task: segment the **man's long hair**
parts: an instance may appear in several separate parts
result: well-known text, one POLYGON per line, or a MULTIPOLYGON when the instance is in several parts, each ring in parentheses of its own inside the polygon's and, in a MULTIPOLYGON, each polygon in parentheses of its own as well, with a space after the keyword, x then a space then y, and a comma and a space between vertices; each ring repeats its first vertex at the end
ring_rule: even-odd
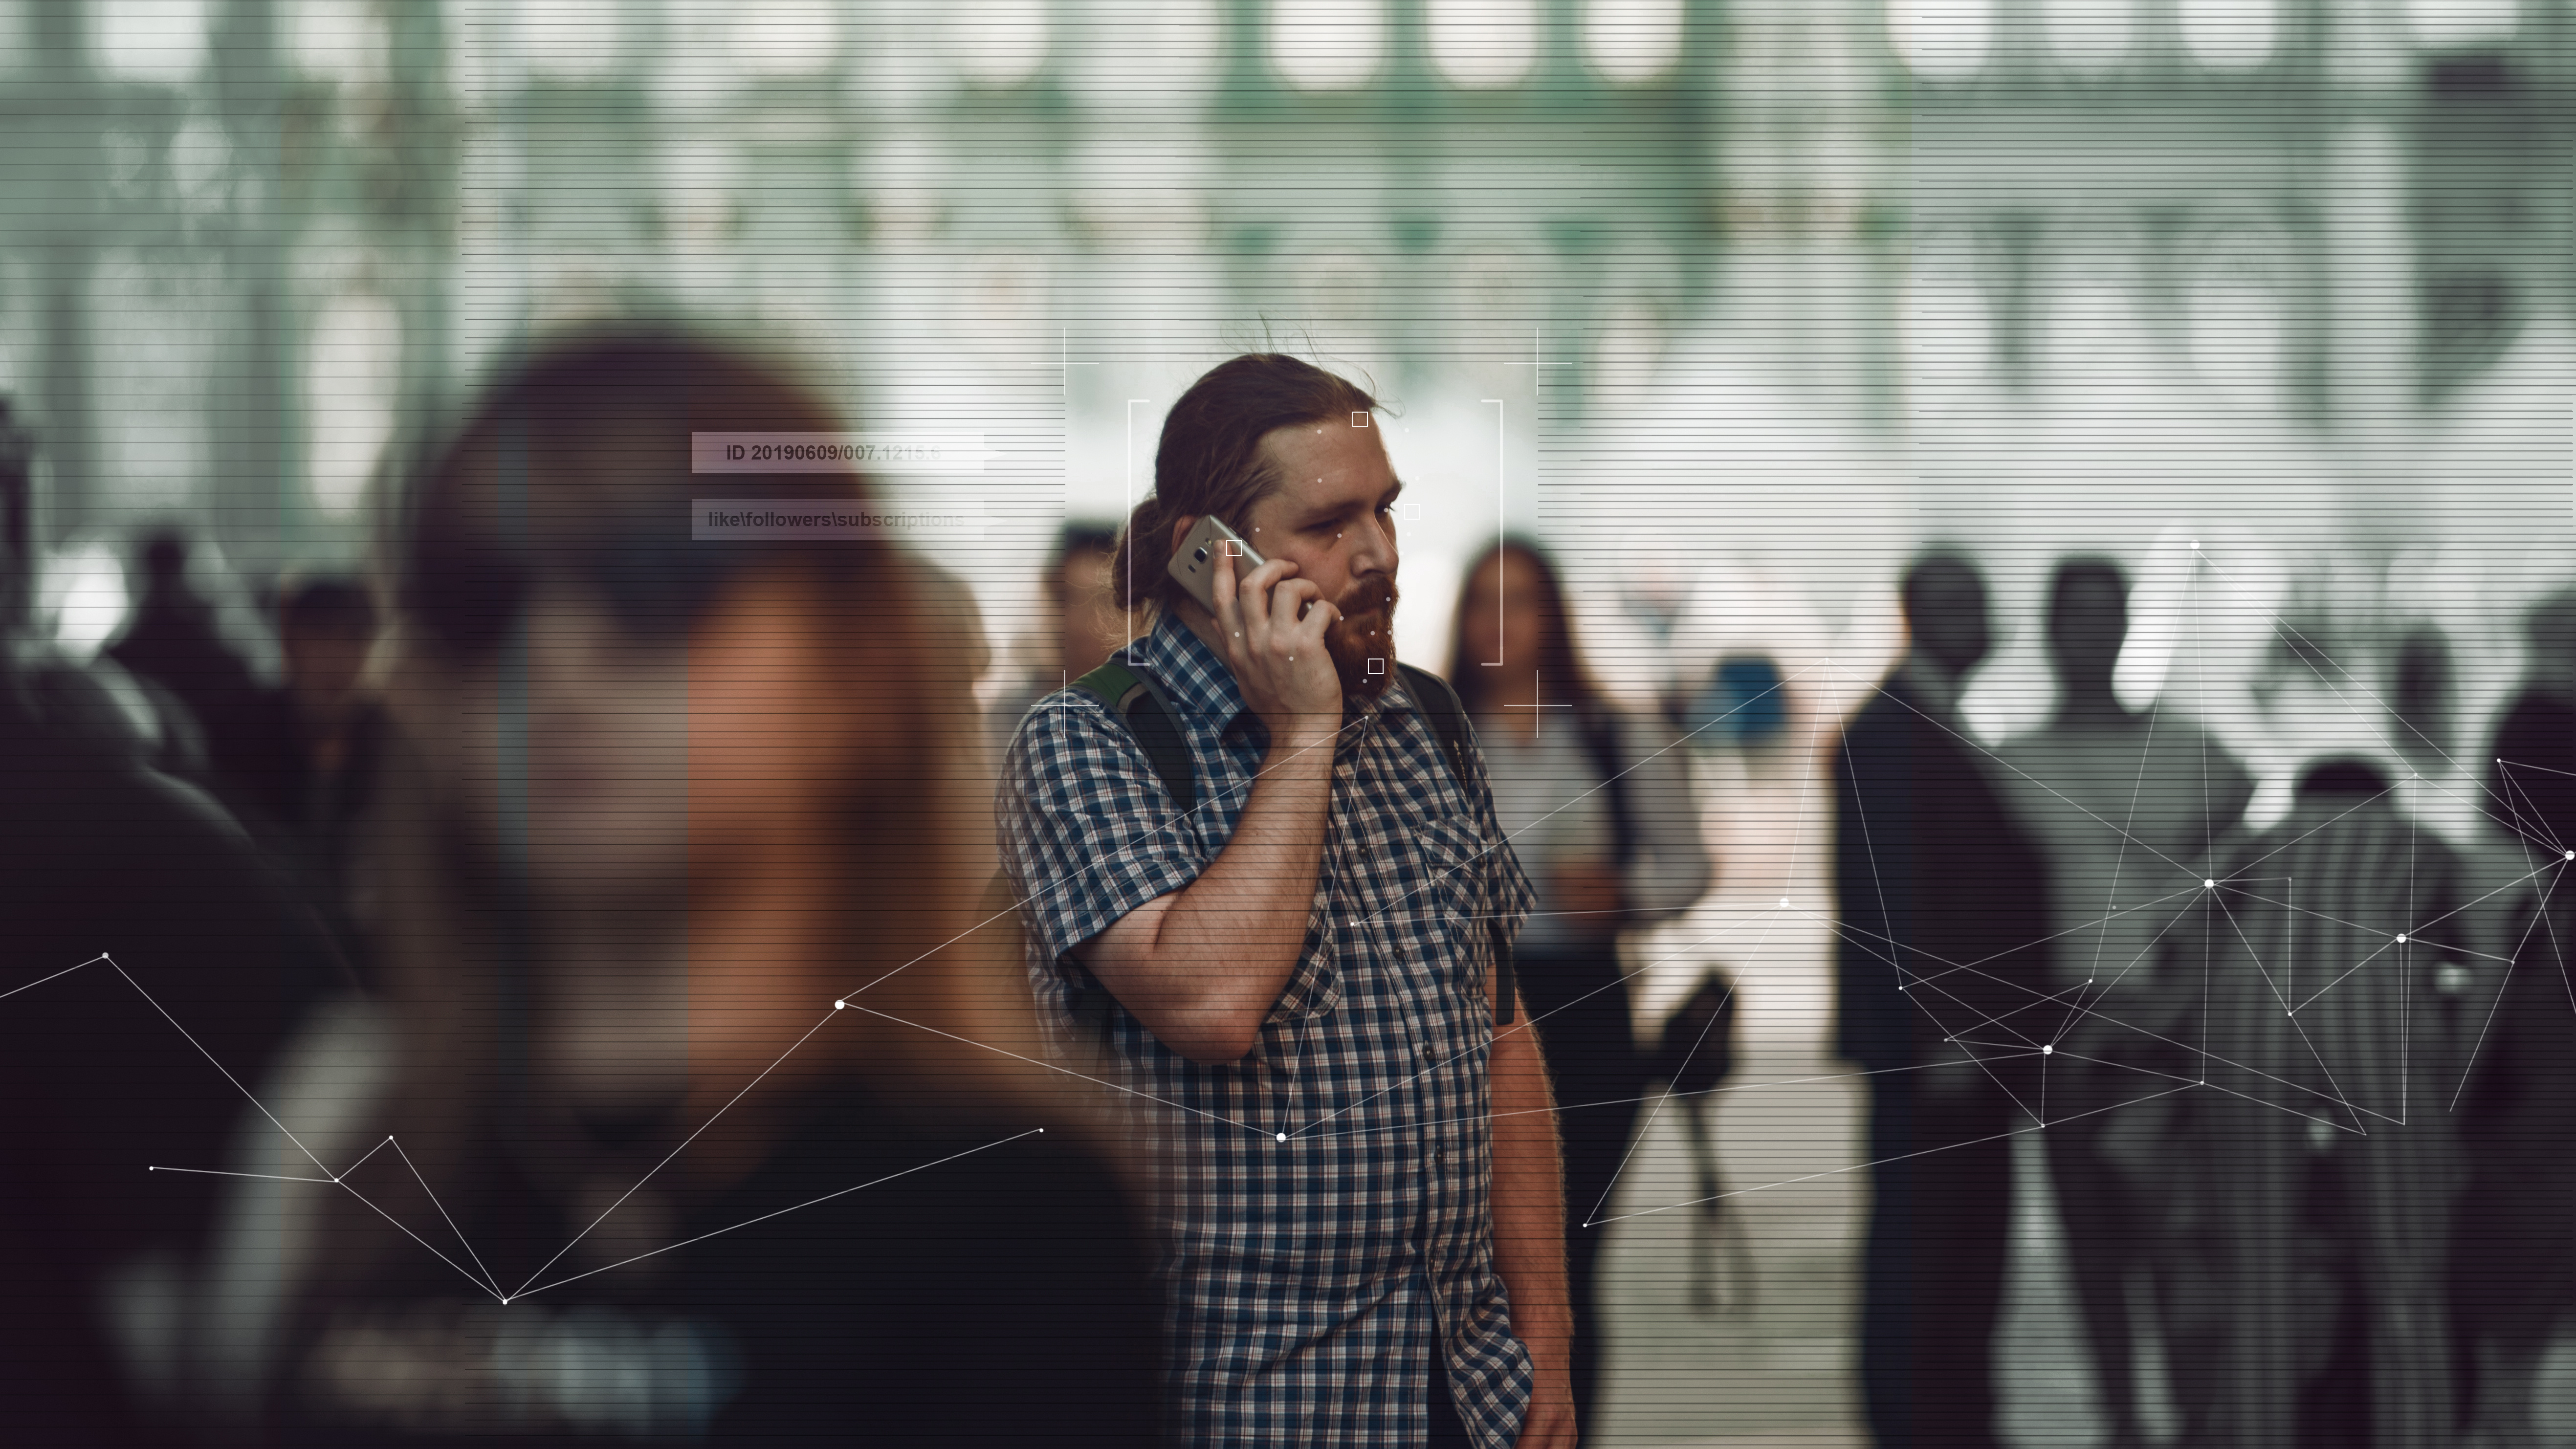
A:
POLYGON ((1244 521, 1251 509, 1285 482, 1259 444, 1278 428, 1352 419, 1377 408, 1376 398, 1355 383, 1293 356, 1268 353, 1237 356, 1208 371, 1189 388, 1167 413, 1156 457, 1154 490, 1131 513, 1120 536, 1113 571, 1114 600, 1123 608, 1173 608, 1190 596, 1167 572, 1177 520, 1213 514, 1267 555, 1244 521))

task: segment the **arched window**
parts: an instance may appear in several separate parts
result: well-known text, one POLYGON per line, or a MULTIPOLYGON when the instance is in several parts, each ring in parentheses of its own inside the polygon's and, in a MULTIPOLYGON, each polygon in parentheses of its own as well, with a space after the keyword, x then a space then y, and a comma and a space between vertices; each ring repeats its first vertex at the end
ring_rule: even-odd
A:
POLYGON ((1225 47, 1224 27, 1214 0, 1100 0, 1086 10, 1078 58, 1067 80, 1093 104, 1117 110, 1171 109, 1198 101, 1220 76, 1225 47))
POLYGON ((181 84, 193 78, 206 58, 211 0, 95 0, 90 17, 92 43, 97 64, 104 71, 119 78, 167 84, 181 84))
POLYGON ((1682 48, 1684 11, 1681 0, 1589 0, 1583 11, 1583 39, 1585 54, 1594 71, 1615 82, 1638 83, 1666 75, 1677 61, 1682 48))
POLYGON ((2203 243, 2187 277, 2183 301, 2188 353, 2194 371, 2213 388, 2252 410, 2267 410, 2277 406, 2288 330, 2288 310, 2280 283, 2288 243, 2263 227, 2222 230, 2203 243))
POLYGON ((280 16, 290 62, 297 71, 311 78, 359 84, 379 84, 386 76, 389 44, 386 13, 374 0, 293 0, 280 16))
POLYGON ((2062 67, 2080 74, 2096 74, 2113 69, 2129 57, 2136 26, 2136 0, 2045 0, 2043 18, 2051 52, 2062 67))
POLYGON ((2448 48, 2509 38, 2517 29, 2520 21, 2518 0, 2408 0, 2405 8, 2409 28, 2419 43, 2432 48, 2448 48))
POLYGON ((959 8, 952 20, 951 45, 959 72, 972 82, 989 86, 1016 85, 1034 76, 1044 65, 1050 48, 1045 0, 981 0, 976 4, 959 8))
POLYGON ((1273 0, 1270 9, 1270 46, 1273 63, 1283 77, 1298 88, 1316 90, 1348 89, 1365 83, 1378 72, 1386 46, 1385 15, 1379 0, 1273 0))
POLYGON ((518 17, 517 46, 519 57, 527 73, 565 80, 594 80, 613 71, 621 59, 622 26, 620 14, 613 0, 527 0, 518 17))
POLYGON ((1973 75, 1985 61, 1990 44, 1993 19, 1991 0, 1887 0, 1885 14, 1891 45, 1908 69, 1918 76, 1933 80, 1958 80, 1973 75))
POLYGON ((1987 382, 1991 372, 1996 340, 1991 307, 1975 276, 1973 251, 1958 238, 1928 238, 1915 245, 1908 267, 1900 328, 1906 385, 1917 406, 1937 411, 1943 403, 1969 394, 1987 382))
POLYGON ((89 278, 87 306, 92 322, 91 389, 98 416, 109 422, 98 434, 97 474, 130 514, 148 514, 200 504, 212 473, 213 441, 209 425, 209 382, 222 369, 226 325, 239 316, 220 266, 205 257, 176 261, 141 250, 120 248, 104 253, 89 278))
POLYGON ((354 518, 395 426, 400 391, 402 328, 394 304, 371 291, 354 290, 331 299, 317 318, 308 343, 304 389, 308 450, 307 477, 313 503, 326 517, 354 518))
POLYGON ((746 73, 771 76, 809 74, 830 69, 839 60, 840 20, 837 6, 826 0, 747 0, 724 7, 730 14, 730 42, 726 49, 746 73))
POLYGON ((2260 66, 2273 58, 2279 14, 2276 0, 2178 0, 2177 16, 2186 49, 2199 64, 2215 70, 2241 70, 2260 66))
POLYGON ((1509 85, 1527 75, 1536 60, 1539 43, 1539 17, 1535 0, 1429 0, 1427 18, 1428 44, 1432 60, 1444 77, 1461 86, 1486 87, 1509 85))

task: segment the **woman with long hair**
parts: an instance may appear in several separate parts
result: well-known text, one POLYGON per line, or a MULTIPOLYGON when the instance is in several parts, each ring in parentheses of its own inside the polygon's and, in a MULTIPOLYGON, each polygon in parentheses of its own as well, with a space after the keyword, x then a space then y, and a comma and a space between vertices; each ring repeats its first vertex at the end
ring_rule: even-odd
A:
POLYGON ((394 738, 358 878, 378 1004, 328 1015, 272 1096, 286 1134, 251 1132, 286 1185, 249 1178, 208 1316, 285 1441, 339 1445, 711 1437, 727 1443, 1141 1443, 1155 1437, 1156 1302, 1117 1176, 1027 1059, 1039 1054, 1014 946, 972 929, 990 858, 968 753, 977 738, 966 651, 914 564, 880 537, 692 538, 696 496, 853 506, 869 496, 855 472, 693 477, 693 434, 837 433, 833 412, 786 370, 684 333, 604 330, 547 348, 506 371, 418 470, 389 562, 398 636, 387 701, 394 738))
POLYGON ((1596 1434, 1601 1355, 1596 1282, 1604 1218, 1646 1087, 1617 940, 1624 930, 1676 916, 1705 894, 1714 878, 1682 749, 1610 705, 1583 664, 1556 568, 1537 544, 1507 537, 1469 567, 1456 614, 1448 673, 1472 716, 1491 779, 1499 822, 1538 891, 1537 904, 1516 945, 1517 971, 1555 1086, 1564 1151, 1569 1283, 1577 1323, 1572 1372, 1580 1426, 1596 1434))

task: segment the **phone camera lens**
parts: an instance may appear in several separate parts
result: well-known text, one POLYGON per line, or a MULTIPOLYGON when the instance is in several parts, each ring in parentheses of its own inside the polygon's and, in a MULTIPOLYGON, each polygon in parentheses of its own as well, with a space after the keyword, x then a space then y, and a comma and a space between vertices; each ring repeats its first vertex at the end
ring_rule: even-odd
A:
POLYGON ((1195 559, 1200 562, 1205 562, 1208 557, 1208 551, 1203 547, 1196 549, 1194 555, 1195 559))

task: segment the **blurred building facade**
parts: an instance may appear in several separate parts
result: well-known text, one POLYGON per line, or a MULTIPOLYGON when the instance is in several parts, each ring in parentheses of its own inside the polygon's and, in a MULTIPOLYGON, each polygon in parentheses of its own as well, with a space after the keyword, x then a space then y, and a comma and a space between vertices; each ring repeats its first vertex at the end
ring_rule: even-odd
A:
MULTIPOLYGON (((844 0, 0 0, 0 114, 13 138, 0 199, 0 377, 44 435, 49 542, 175 512, 202 517, 249 570, 359 549, 368 490, 402 420, 432 410, 510 339, 589 313, 675 308, 829 358, 873 422, 982 432, 997 550, 1033 560, 1063 513, 1112 511, 1141 487, 1160 402, 1221 349, 1267 342, 1319 351, 1416 404, 1417 448, 1471 479, 1493 469, 1504 516, 1572 526, 1580 483, 1639 447, 1639 408, 1687 409, 1698 366, 1757 379, 1922 476, 1924 529, 1979 527, 1975 457, 1946 448, 1941 422, 2043 410, 2089 375, 2111 401, 2224 412, 2252 455, 2327 480, 2339 532, 2399 545, 2420 507, 2418 446, 2533 327, 2565 328, 2570 306, 2570 0, 1007 0, 965 8, 844 0)), ((1424 521, 1455 552, 1503 520, 1480 512, 1424 521)), ((1641 494, 1609 528, 1653 528, 1658 504, 1641 494)))

